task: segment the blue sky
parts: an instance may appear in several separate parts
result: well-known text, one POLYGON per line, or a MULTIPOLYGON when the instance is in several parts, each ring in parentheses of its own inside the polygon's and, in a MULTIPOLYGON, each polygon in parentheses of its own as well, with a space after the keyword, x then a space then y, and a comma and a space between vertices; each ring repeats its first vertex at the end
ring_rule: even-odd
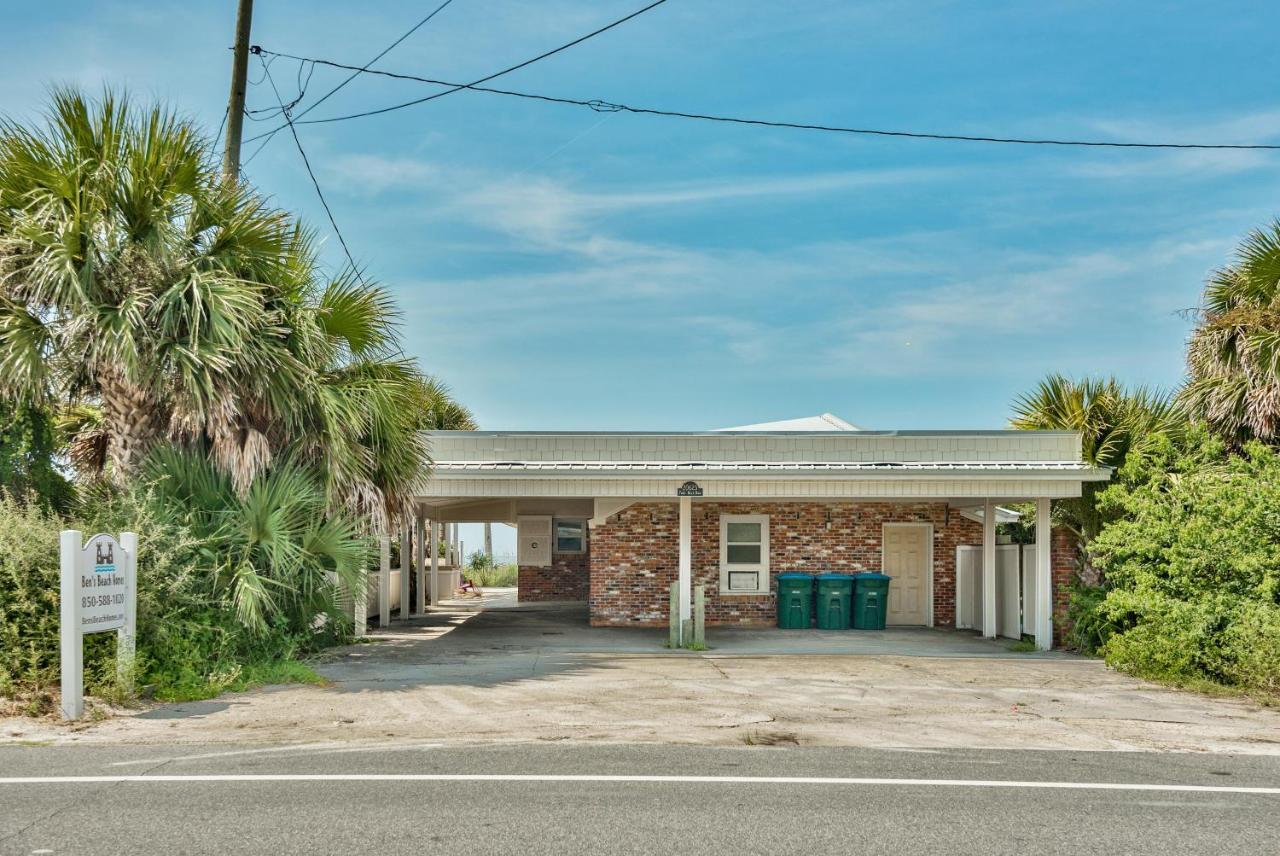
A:
MULTIPOLYGON (((1050 370, 1169 386, 1180 380, 1187 320, 1207 271, 1224 262, 1243 233, 1276 215, 1280 154, 1063 150, 881 140, 611 114, 463 93, 372 119, 299 129, 352 252, 401 299, 408 349, 450 384, 486 428, 698 429, 831 411, 873 428, 974 428, 1004 425, 1012 398, 1050 370)), ((673 109, 854 125, 973 133, 1238 142, 1280 142, 1280 54, 1273 48, 1280 8, 1268 3, 746 2, 673 0, 580 47, 502 79, 510 88, 673 109)), ((35 116, 49 82, 126 86, 139 96, 166 98, 215 130, 225 102, 235 3, 54 2, 10 9, 0 68, 0 109, 15 119, 35 116)), ((448 79, 473 79, 555 46, 643 5, 642 0, 457 0, 378 66, 448 79)), ((278 50, 361 64, 436 3, 259 0, 253 41, 278 50)), ((249 179, 329 236, 324 252, 335 266, 342 258, 290 139, 281 134, 246 169, 249 179)), ((311 115, 335 115, 427 94, 420 85, 361 78, 311 115)), ((313 98, 337 81, 339 73, 320 69, 307 90, 313 98)), ((272 71, 292 97, 296 67, 281 59, 272 71)), ((250 106, 271 106, 270 90, 251 88, 250 106)))

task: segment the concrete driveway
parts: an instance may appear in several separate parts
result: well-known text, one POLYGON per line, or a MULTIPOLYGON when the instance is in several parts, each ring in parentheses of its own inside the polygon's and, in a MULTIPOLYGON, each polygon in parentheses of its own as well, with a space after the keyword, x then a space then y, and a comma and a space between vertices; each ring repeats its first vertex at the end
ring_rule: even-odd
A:
POLYGON ((0 740, 50 739, 60 742, 123 742, 250 743, 417 740, 443 743, 571 741, 737 745, 784 744, 919 748, 987 748, 1199 751, 1280 754, 1280 713, 1245 701, 1210 698, 1160 687, 1109 671, 1102 663, 1059 653, 1029 654, 961 632, 899 629, 870 634, 711 628, 707 653, 667 651, 662 630, 587 627, 582 604, 516 606, 507 593, 493 593, 484 601, 452 603, 426 617, 376 632, 368 643, 337 650, 318 669, 333 683, 329 687, 274 687, 203 702, 165 705, 74 728, 14 720, 0 724, 0 740))

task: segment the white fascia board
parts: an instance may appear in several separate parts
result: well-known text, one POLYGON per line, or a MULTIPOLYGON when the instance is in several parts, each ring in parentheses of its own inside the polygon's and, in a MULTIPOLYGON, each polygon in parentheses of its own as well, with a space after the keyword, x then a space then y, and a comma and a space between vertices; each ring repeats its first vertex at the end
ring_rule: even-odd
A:
MULTIPOLYGON (((982 479, 939 478, 928 480, 884 479, 880 480, 744 479, 702 481, 706 501, 749 500, 753 501, 816 500, 847 501, 945 501, 991 499, 1004 503, 1039 497, 1068 498, 1081 496, 1082 482, 1077 479, 1031 480, 1013 477, 982 479)), ((470 497, 511 498, 625 497, 630 501, 674 501, 683 479, 585 479, 460 478, 430 481, 425 487, 423 498, 438 497, 455 501, 470 497)))
POLYGON ((429 481, 486 479, 493 480, 579 481, 584 480, 644 480, 682 478, 694 480, 735 481, 739 480, 792 481, 854 481, 979 480, 1006 479, 1060 481, 1107 481, 1111 475, 1110 469, 1027 468, 1023 469, 1010 467, 1001 469, 958 469, 954 468, 897 470, 889 469, 839 470, 835 471, 759 470, 611 470, 492 469, 446 470, 436 469, 429 481))

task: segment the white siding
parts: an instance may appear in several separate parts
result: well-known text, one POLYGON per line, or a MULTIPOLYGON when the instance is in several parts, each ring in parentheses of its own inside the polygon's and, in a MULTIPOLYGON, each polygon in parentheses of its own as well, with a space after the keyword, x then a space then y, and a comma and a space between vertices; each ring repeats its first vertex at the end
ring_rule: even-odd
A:
POLYGON ((537 434, 473 432, 429 432, 432 459, 440 461, 718 461, 902 462, 1031 461, 1080 461, 1080 436, 1064 432, 1024 432, 1002 431, 982 433, 906 433, 846 432, 837 436, 796 434, 768 435, 537 434))

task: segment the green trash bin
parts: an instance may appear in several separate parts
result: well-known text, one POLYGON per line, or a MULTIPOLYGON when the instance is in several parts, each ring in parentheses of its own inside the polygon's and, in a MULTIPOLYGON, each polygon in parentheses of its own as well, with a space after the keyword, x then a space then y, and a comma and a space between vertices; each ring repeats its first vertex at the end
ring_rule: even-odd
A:
POLYGON ((878 630, 885 630, 888 604, 888 593, 891 577, 882 573, 860 573, 854 576, 854 605, 852 617, 853 629, 878 630))
POLYGON ((816 617, 816 624, 819 629, 848 629, 850 625, 850 609, 852 600, 853 578, 850 574, 827 573, 817 576, 816 617))
POLYGON ((784 629, 809 629, 811 624, 814 583, 814 577, 810 574, 794 572, 778 574, 777 615, 777 627, 784 629))

